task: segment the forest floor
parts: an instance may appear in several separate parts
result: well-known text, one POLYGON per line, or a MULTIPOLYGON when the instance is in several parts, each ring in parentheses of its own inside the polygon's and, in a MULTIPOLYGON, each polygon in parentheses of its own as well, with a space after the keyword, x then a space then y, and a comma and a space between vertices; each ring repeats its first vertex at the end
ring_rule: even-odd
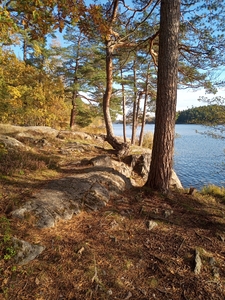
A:
MULTIPOLYGON (((191 195, 186 191, 174 191, 166 195, 144 188, 135 188, 121 193, 119 197, 110 200, 106 206, 96 211, 83 211, 68 221, 59 221, 56 227, 43 229, 39 229, 35 227, 32 217, 28 216, 23 220, 10 217, 10 211, 15 207, 26 201, 48 181, 65 176, 64 166, 84 157, 93 157, 107 152, 103 147, 83 154, 60 155, 60 160, 56 154, 56 144, 50 151, 36 150, 43 159, 42 164, 39 159, 37 170, 22 169, 10 175, 1 174, 0 199, 0 299, 37 300, 49 300, 116 299, 125 300, 132 299, 211 300, 220 300, 225 299, 225 199, 202 194, 198 192, 191 195), (13 249, 9 242, 11 236, 45 246, 43 253, 34 260, 26 265, 20 266, 15 264, 13 249), (57 168, 42 167, 47 157, 51 158, 51 167, 57 164, 57 168)), ((68 174, 73 172, 73 167, 67 169, 68 174)))

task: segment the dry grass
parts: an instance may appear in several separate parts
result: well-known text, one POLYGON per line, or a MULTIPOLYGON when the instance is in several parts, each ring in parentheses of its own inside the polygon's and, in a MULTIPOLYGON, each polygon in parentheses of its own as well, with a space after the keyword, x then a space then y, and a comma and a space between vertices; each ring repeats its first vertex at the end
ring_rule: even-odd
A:
POLYGON ((4 153, 0 153, 0 174, 4 176, 5 175, 11 176, 17 174, 23 174, 27 172, 37 171, 35 170, 41 171, 49 169, 56 169, 58 161, 57 157, 51 156, 53 157, 49 157, 48 155, 33 153, 25 151, 21 151, 17 152, 9 150, 5 151, 4 149, 4 153))
POLYGON ((153 143, 153 133, 151 132, 146 132, 144 135, 143 139, 143 143, 142 146, 146 148, 152 149, 153 143))
MULTIPOLYGON (((198 299, 207 300, 220 300, 225 299, 225 206, 221 198, 214 195, 202 195, 196 192, 193 196, 183 192, 173 192, 168 197, 143 188, 138 188, 122 193, 119 198, 110 200, 107 206, 96 212, 90 211, 84 211, 68 221, 60 221, 55 228, 45 229, 40 230, 35 227, 31 216, 27 216, 26 220, 11 219, 9 212, 16 206, 31 198, 33 193, 37 192, 48 179, 65 176, 60 169, 50 170, 47 162, 45 167, 20 174, 16 172, 12 175, 2 177, 0 192, 0 233, 1 237, 0 252, 0 299, 31 300, 36 300, 129 299, 151 299, 194 300, 198 299), (10 259, 4 259, 7 250, 11 245, 3 242, 10 235, 34 243, 43 245, 47 248, 39 257, 27 265, 23 266, 16 265, 12 254, 8 253, 10 259), (203 265, 199 276, 194 273, 196 248, 199 250, 203 265), (148 223, 151 219, 159 224, 151 230, 148 229, 148 223), (212 263, 212 257, 216 263, 212 263)), ((70 157, 60 157, 65 161, 74 161, 83 157, 72 152, 70 157)), ((105 151, 99 149, 82 154, 86 157, 98 155, 105 151)), ((53 148, 49 156, 57 154, 57 149, 53 148)), ((47 154, 39 149, 39 158, 47 154)))
POLYGON ((223 187, 219 187, 214 185, 210 185, 205 187, 202 189, 202 194, 205 195, 211 195, 218 198, 221 198, 224 202, 225 204, 225 188, 223 187))
POLYGON ((103 126, 95 126, 91 125, 93 126, 89 126, 83 129, 83 131, 88 132, 90 134, 97 134, 95 135, 101 134, 105 135, 106 133, 105 127, 103 126))

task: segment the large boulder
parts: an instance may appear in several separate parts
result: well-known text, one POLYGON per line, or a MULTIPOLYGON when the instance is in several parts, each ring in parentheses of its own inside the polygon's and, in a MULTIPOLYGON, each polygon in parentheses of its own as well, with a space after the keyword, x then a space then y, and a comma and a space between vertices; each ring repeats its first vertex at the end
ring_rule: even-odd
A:
POLYGON ((6 149, 15 150, 28 150, 29 147, 28 147, 16 139, 8 136, 2 135, 0 135, 0 143, 3 144, 6 149))
POLYGON ((74 139, 86 140, 90 140, 93 138, 90 135, 83 132, 76 131, 63 130, 59 131, 59 132, 57 136, 57 138, 62 139, 69 139, 67 138, 74 139))

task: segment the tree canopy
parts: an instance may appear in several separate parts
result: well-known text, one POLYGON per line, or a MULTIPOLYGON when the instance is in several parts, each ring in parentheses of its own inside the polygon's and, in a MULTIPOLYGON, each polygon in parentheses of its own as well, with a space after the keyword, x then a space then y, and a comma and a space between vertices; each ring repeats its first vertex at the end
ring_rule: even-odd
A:
MULTIPOLYGON (((0 38, 3 49, 7 49, 12 45, 19 44, 23 53, 23 60, 34 67, 41 68, 40 63, 44 64, 43 59, 50 64, 50 60, 57 59, 63 63, 63 74, 66 93, 68 90, 68 83, 71 76, 71 61, 74 65, 77 58, 75 52, 65 55, 73 47, 78 47, 76 40, 81 33, 87 46, 82 45, 82 56, 87 58, 88 64, 79 66, 79 73, 83 72, 76 89, 77 94, 85 96, 88 92, 88 101, 97 102, 102 107, 101 100, 105 92, 107 75, 104 61, 107 56, 104 50, 107 42, 112 55, 112 82, 118 82, 118 76, 122 69, 124 80, 129 80, 130 84, 125 83, 126 100, 135 103, 139 96, 142 103, 144 99, 143 87, 145 83, 147 65, 150 64, 151 76, 148 86, 148 91, 153 95, 156 90, 154 83, 157 75, 158 55, 159 20, 159 9, 160 1, 109 1, 105 2, 99 1, 90 1, 72 0, 68 1, 50 0, 28 1, 0 0, 0 21, 1 25, 0 38), (68 40, 68 50, 59 52, 55 55, 49 56, 49 40, 50 36, 58 35, 57 31, 65 33, 67 29, 66 39, 70 30, 70 40, 68 40), (131 97, 130 89, 133 84, 132 72, 132 61, 136 55, 138 62, 136 68, 138 73, 136 92, 131 97), (101 77, 101 89, 95 90, 98 85, 97 80, 101 77), (100 55, 98 60, 93 54, 98 51, 100 55), (91 74, 90 69, 99 71, 91 74)), ((213 70, 224 63, 224 11, 220 1, 195 1, 186 0, 181 2, 181 14, 179 40, 179 52, 178 81, 179 87, 205 87, 207 91, 215 92, 215 83, 212 79, 213 70)), ((122 99, 121 92, 121 86, 113 85, 113 91, 109 98, 115 97, 118 104, 119 98, 122 99)), ((112 109, 110 102, 108 113, 112 114, 118 110, 112 109)), ((141 116, 143 109, 142 105, 137 117, 141 116)), ((131 108, 132 113, 136 113, 135 108, 131 108)))

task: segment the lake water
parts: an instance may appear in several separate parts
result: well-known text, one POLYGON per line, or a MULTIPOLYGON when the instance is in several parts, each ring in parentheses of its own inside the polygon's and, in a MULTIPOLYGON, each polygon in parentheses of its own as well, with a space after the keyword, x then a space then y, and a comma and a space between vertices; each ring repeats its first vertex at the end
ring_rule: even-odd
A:
MULTIPOLYGON (((178 124, 175 130, 177 136, 175 140, 174 169, 181 181, 182 185, 186 188, 191 186, 200 189, 205 185, 212 184, 219 186, 225 186, 225 139, 217 139, 199 133, 207 131, 205 127, 200 125, 178 124)), ((123 134, 121 124, 114 124, 114 132, 116 136, 122 136, 123 134)), ((147 124, 145 127, 145 132, 149 131, 154 132, 154 124, 147 124)), ((127 125, 127 137, 131 137, 131 127, 127 125)))

